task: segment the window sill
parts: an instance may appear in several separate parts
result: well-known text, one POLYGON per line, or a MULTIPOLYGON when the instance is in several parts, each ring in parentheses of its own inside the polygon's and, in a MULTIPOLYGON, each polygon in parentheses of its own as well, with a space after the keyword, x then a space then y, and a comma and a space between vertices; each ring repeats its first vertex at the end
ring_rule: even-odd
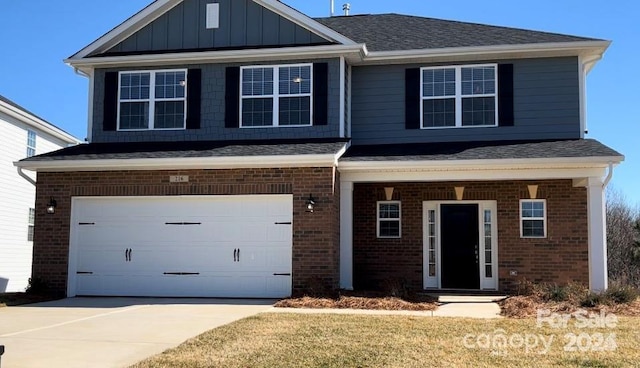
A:
POLYGON ((482 128, 496 128, 500 126, 498 125, 476 125, 474 126, 453 126, 433 127, 422 127, 419 129, 424 130, 432 130, 451 129, 461 129, 482 128))

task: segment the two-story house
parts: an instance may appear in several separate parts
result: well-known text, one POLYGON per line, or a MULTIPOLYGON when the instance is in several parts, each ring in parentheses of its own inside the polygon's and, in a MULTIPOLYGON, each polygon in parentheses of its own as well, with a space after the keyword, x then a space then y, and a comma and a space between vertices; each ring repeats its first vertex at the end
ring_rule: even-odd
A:
POLYGON ((16 170, 13 162, 24 158, 46 153, 79 143, 77 139, 50 123, 44 120, 8 99, 0 95, 0 191, 2 200, 0 210, 0 292, 17 292, 26 290, 31 273, 31 266, 35 220, 35 174, 16 170))
POLYGON ((91 143, 20 161, 17 166, 38 172, 34 275, 65 295, 207 296, 220 297, 284 297, 319 280, 332 287, 370 289, 398 279, 417 289, 511 290, 520 279, 542 282, 580 282, 598 291, 607 287, 603 189, 614 166, 623 160, 622 155, 594 140, 586 138, 585 77, 608 48, 609 41, 533 31, 393 14, 347 16, 313 19, 276 0, 158 0, 67 60, 72 67, 89 78, 91 106, 88 126, 91 143), (43 210, 52 198, 57 205, 52 215, 43 210))

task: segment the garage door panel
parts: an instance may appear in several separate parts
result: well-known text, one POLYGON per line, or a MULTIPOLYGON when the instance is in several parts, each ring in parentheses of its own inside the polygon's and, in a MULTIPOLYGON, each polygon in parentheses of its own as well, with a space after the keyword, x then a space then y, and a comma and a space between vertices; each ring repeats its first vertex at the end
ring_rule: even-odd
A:
POLYGON ((87 198, 75 199, 73 205, 72 242, 76 263, 70 265, 70 273, 75 275, 74 293, 82 295, 242 297, 282 297, 291 294, 291 276, 273 277, 274 273, 286 275, 291 273, 292 221, 292 196, 256 196, 165 197, 159 198, 132 197, 128 198, 87 198), (127 249, 132 250, 128 259, 125 253, 127 249), (76 274, 77 270, 90 273, 76 274), (275 223, 290 223, 281 226, 275 223))

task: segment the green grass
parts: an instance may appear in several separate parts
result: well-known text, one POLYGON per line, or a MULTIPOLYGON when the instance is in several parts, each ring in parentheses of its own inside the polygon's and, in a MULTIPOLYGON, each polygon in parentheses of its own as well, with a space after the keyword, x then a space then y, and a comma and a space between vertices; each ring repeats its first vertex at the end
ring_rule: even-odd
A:
POLYGON ((135 368, 176 367, 256 368, 262 367, 509 367, 631 367, 640 365, 640 318, 621 318, 616 329, 577 329, 573 323, 569 329, 537 328, 535 319, 518 320, 512 319, 483 320, 397 316, 329 315, 275 314, 254 316, 208 332, 164 353, 137 364, 135 368), (547 340, 554 335, 550 351, 545 354, 539 354, 541 347, 527 353, 524 348, 511 347, 496 350, 478 348, 475 339, 469 339, 471 348, 465 346, 464 339, 467 334, 496 336, 496 332, 508 336, 532 334, 543 335, 547 340), (564 335, 569 333, 615 334, 616 350, 599 352, 566 352, 563 348, 568 341, 564 335))

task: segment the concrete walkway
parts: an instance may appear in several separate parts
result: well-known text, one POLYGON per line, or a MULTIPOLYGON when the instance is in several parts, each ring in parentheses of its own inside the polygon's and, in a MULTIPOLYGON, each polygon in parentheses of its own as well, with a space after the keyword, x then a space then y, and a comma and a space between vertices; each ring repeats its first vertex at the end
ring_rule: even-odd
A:
POLYGON ((129 298, 72 298, 63 300, 17 307, 0 308, 0 345, 5 345, 6 350, 1 359, 1 368, 55 368, 60 367, 75 368, 125 367, 177 345, 206 331, 270 309, 274 301, 256 300, 177 299, 129 298))
POLYGON ((500 314, 500 308, 498 304, 493 302, 481 302, 477 303, 469 302, 454 302, 441 305, 434 311, 399 311, 377 310, 338 309, 313 309, 291 308, 271 308, 268 312, 279 313, 321 314, 345 314, 368 315, 396 315, 411 316, 434 317, 449 317, 486 319, 503 318, 500 314))

